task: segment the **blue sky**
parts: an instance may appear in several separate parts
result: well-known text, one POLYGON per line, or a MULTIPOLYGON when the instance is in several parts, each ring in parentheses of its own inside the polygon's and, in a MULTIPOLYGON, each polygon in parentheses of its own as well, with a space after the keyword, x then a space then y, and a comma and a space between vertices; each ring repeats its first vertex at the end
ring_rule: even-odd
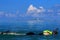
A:
POLYGON ((6 12, 10 11, 14 11, 18 10, 22 13, 25 13, 29 5, 32 4, 37 7, 39 6, 43 6, 47 8, 48 8, 56 4, 60 4, 60 0, 0 0, 0 11, 8 11, 6 12))
MULTIPOLYGON (((60 4, 60 0, 0 0, 0 13, 1 11, 8 14, 10 13, 12 14, 16 14, 16 11, 19 11, 19 14, 26 14, 28 8, 31 4, 36 7, 39 8, 37 7, 42 6, 47 9, 52 7, 56 4, 60 4)), ((0 17, 1 20, 0 21, 3 21, 7 19, 3 16, 4 17, 0 17)), ((11 21, 12 20, 18 19, 16 18, 18 17, 14 18, 8 18, 10 19, 6 18, 11 21)), ((20 16, 20 18, 21 18, 21 17, 20 16)))
MULTIPOLYGON (((55 5, 57 4, 60 5, 60 0, 0 0, 0 26, 1 24, 6 24, 6 25, 9 25, 9 24, 6 24, 6 21, 7 23, 12 22, 11 24, 13 24, 15 23, 19 25, 21 24, 27 24, 23 22, 28 19, 27 23, 29 24, 32 25, 32 24, 35 24, 35 25, 37 24, 42 26, 42 29, 44 27, 48 28, 48 25, 49 27, 53 27, 53 28, 57 26, 59 27, 60 24, 60 7, 58 9, 57 8, 54 8, 55 5), (45 13, 44 12, 41 12, 41 9, 42 9, 42 11, 48 9, 49 10, 49 12, 45 12, 45 13), (57 12, 55 12, 56 10, 59 11, 58 13, 57 12), (50 8, 54 10, 49 10, 50 8), (31 19, 33 19, 32 21, 31 19), (36 21, 36 19, 38 20, 36 21), (22 23, 21 21, 23 21, 22 23), (15 14, 18 13, 18 14, 15 14), (32 13, 32 12, 34 12, 32 13), (40 12, 38 13, 38 12, 40 12), (19 24, 19 23, 21 23, 19 24), (40 7, 41 6, 41 7, 40 7), (40 8, 39 7, 40 7, 40 8), (58 10, 59 9, 59 10, 58 10), (55 10, 55 11, 54 11, 55 10), (31 13, 30 13, 31 12, 31 13), (35 20, 34 19, 35 19, 35 20), (38 19, 39 19, 39 20, 38 19), (47 26, 47 27, 46 26, 47 26)), ((37 26, 37 29, 39 29, 40 26, 37 26)), ((20 26, 18 27, 19 28, 20 26)), ((2 28, 3 28, 3 27, 2 28)), ((28 27, 27 27, 28 28, 28 27)), ((34 27, 35 28, 35 27, 34 27)))

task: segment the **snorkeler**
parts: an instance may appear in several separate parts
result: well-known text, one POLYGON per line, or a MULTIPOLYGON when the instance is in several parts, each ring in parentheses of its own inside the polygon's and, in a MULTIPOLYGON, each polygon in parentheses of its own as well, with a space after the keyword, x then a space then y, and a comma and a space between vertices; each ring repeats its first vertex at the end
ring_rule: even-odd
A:
POLYGON ((8 30, 4 32, 1 32, 0 34, 7 34, 11 31, 8 30))
POLYGON ((52 35, 53 32, 49 30, 44 30, 43 33, 43 35, 48 36, 48 35, 52 35))
POLYGON ((56 35, 58 34, 58 29, 57 27, 54 31, 53 29, 53 34, 56 35))
POLYGON ((27 35, 34 35, 36 34, 32 32, 28 32, 28 33, 25 34, 27 35))
POLYGON ((56 28, 56 29, 52 31, 48 30, 44 30, 44 31, 39 33, 39 35, 43 35, 47 36, 52 35, 57 35, 58 33, 58 28, 56 28))

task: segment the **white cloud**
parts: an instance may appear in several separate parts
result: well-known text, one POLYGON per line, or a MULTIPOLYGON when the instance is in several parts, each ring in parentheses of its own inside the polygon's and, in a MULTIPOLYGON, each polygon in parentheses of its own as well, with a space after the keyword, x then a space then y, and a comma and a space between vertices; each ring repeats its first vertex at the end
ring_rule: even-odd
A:
POLYGON ((48 9, 47 12, 54 12, 54 10, 50 9, 48 9))
POLYGON ((44 22, 44 20, 39 20, 39 18, 35 19, 37 20, 29 20, 28 23, 32 25, 35 24, 40 24, 44 22))
POLYGON ((60 15, 60 13, 56 13, 59 15, 60 15))
POLYGON ((0 11, 0 16, 1 18, 4 14, 4 12, 2 11, 0 11))
POLYGON ((25 17, 27 15, 23 14, 20 14, 19 17, 25 17))
POLYGON ((32 5, 31 4, 27 10, 27 14, 28 13, 34 12, 38 9, 32 5))
POLYGON ((38 9, 32 5, 30 5, 28 9, 28 11, 32 11, 38 9))
POLYGON ((2 11, 0 11, 0 15, 4 15, 4 12, 2 11))
POLYGON ((45 11, 44 7, 40 6, 39 8, 40 12, 45 12, 45 11))
POLYGON ((9 17, 9 13, 7 14, 6 12, 4 16, 7 17, 9 17))
POLYGON ((42 12, 46 12, 45 11, 44 7, 40 6, 39 8, 36 7, 31 4, 28 8, 27 11, 27 15, 29 15, 33 17, 39 17, 39 14, 44 13, 42 12))
POLYGON ((55 7, 59 7, 60 5, 60 4, 56 4, 55 7))
POLYGON ((5 14, 6 17, 16 17, 16 15, 14 14, 9 13, 11 14, 5 14))
POLYGON ((32 13, 30 12, 36 13, 40 13, 45 11, 45 10, 42 6, 38 8, 37 8, 32 5, 31 4, 28 8, 27 13, 32 13))
POLYGON ((60 10, 57 10, 57 12, 60 12, 60 10))

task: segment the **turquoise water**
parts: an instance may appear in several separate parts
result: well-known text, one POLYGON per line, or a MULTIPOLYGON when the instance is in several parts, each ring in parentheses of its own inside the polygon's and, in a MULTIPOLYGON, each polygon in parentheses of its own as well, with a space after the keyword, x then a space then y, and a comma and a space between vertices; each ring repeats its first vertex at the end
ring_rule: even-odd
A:
POLYGON ((0 35, 0 40, 60 40, 60 37, 59 39, 60 36, 48 36, 46 38, 46 36, 34 35, 29 36, 27 35, 21 35, 17 36, 11 35, 0 35))

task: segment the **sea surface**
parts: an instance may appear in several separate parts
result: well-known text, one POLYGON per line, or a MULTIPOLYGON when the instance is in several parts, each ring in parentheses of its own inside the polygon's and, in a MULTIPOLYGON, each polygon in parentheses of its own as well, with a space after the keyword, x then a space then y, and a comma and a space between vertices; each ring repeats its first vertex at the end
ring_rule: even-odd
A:
POLYGON ((1 24, 0 27, 0 32, 4 32, 9 30, 11 32, 18 32, 23 33, 32 32, 30 31, 37 33, 35 34, 39 33, 39 32, 47 29, 52 31, 56 28, 58 28, 58 33, 59 31, 58 35, 47 36, 35 35, 30 35, 32 36, 26 35, 0 35, 0 40, 60 40, 60 29, 59 25, 53 24, 54 25, 49 24, 47 25, 43 24, 45 25, 35 24, 31 25, 26 23, 20 23, 16 24, 12 23, 11 24, 3 23, 5 24, 1 24), (26 24, 27 24, 27 25, 26 26, 26 24))
POLYGON ((60 40, 60 36, 46 36, 34 35, 29 36, 27 35, 17 35, 19 36, 15 35, 0 35, 0 40, 60 40))

